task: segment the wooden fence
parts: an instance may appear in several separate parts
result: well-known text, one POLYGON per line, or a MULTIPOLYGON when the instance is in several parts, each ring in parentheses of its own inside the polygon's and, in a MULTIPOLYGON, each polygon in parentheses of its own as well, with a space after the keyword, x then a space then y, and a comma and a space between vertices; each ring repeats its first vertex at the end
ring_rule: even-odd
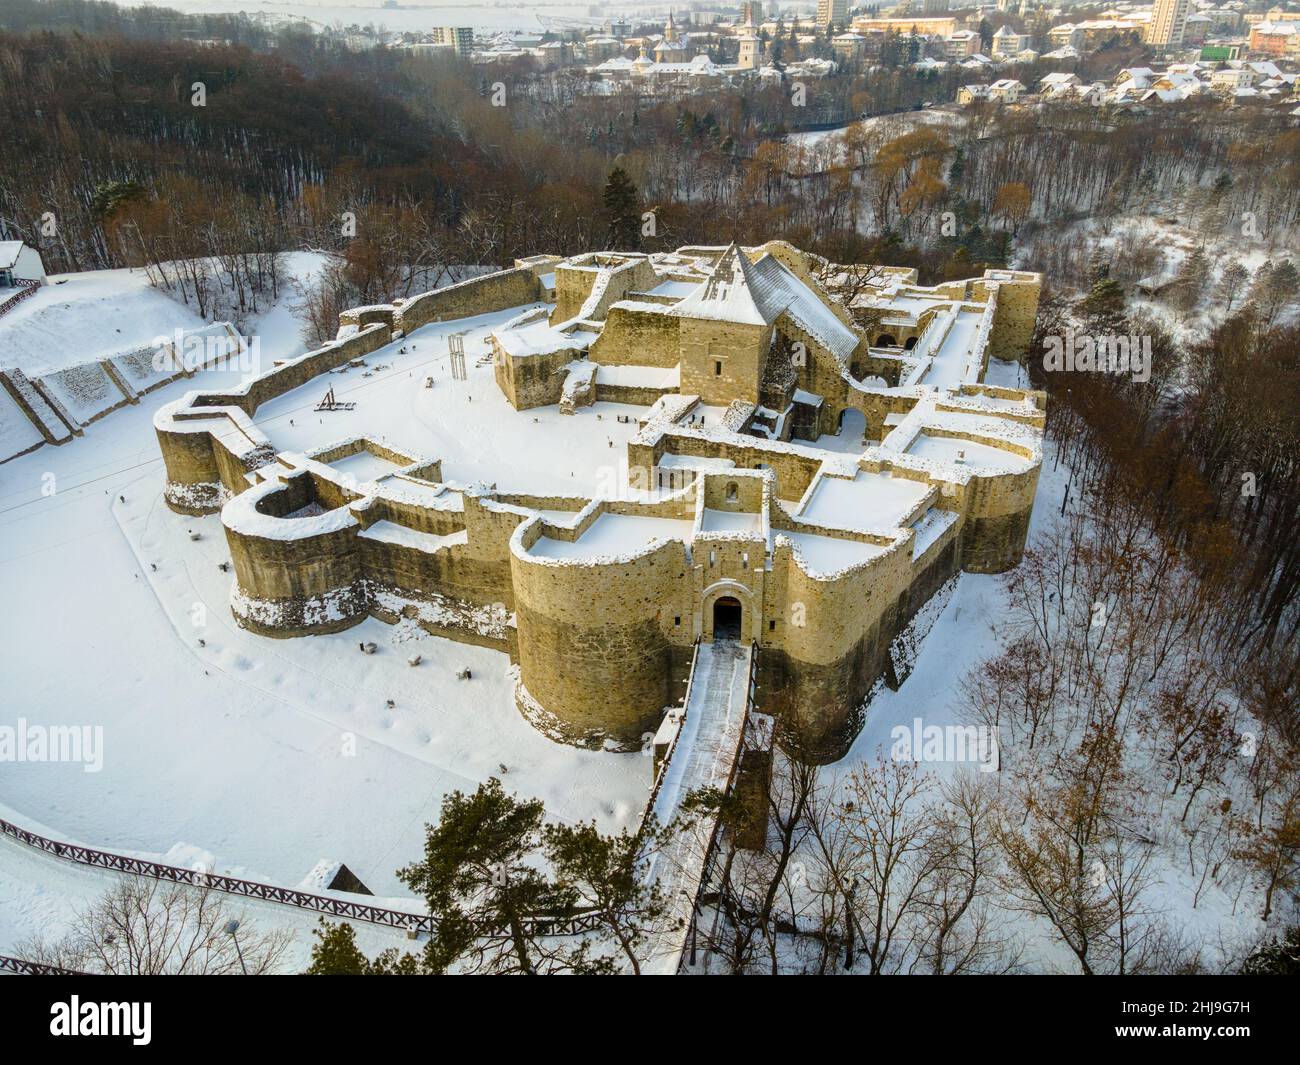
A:
MULTIPOLYGON (((361 921, 418 933, 431 933, 435 927, 435 920, 429 916, 212 873, 204 870, 179 867, 54 840, 0 819, 0 833, 41 851, 78 864, 276 903, 344 919, 361 921)), ((533 933, 539 935, 575 935, 590 932, 598 926, 600 919, 589 909, 575 909, 568 912, 530 915, 526 920, 533 933)), ((502 931, 493 928, 483 934, 490 935, 502 931)))

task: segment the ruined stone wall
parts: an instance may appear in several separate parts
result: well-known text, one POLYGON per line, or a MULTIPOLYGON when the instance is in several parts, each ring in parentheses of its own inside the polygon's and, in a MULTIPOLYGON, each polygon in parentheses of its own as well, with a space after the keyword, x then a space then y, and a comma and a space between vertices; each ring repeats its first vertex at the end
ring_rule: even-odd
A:
POLYGON ((590 345, 591 360, 604 365, 637 365, 669 368, 678 365, 680 358, 680 319, 660 311, 639 309, 624 305, 610 307, 601 335, 590 345))
MULTIPOLYGON (((831 354, 796 328, 783 322, 782 330, 793 339, 809 344, 807 364, 798 369, 798 387, 824 399, 819 415, 818 434, 834 435, 838 430, 843 410, 852 409, 862 412, 866 420, 866 437, 868 441, 880 441, 884 429, 886 416, 893 413, 905 414, 915 406, 917 396, 882 392, 857 386, 845 377, 841 365, 831 354)), ((860 354, 864 349, 860 347, 851 360, 870 373, 873 360, 860 354)))
POLYGON ((391 304, 385 304, 352 308, 342 311, 339 316, 340 327, 354 326, 358 329, 370 324, 381 323, 387 326, 391 331, 394 327, 396 312, 396 308, 391 304))
POLYGON ((654 287, 657 279, 653 267, 647 258, 637 258, 620 261, 616 252, 605 255, 597 254, 583 257, 581 262, 573 264, 559 264, 556 269, 556 307, 550 318, 553 325, 564 322, 582 314, 585 308, 587 320, 601 321, 605 318, 612 304, 623 299, 630 293, 654 287), (586 306, 598 287, 600 290, 592 307, 586 306))
POLYGON ((567 348, 550 352, 517 356, 507 354, 494 338, 494 376, 498 387, 517 411, 560 403, 569 363, 583 357, 584 353, 579 348, 567 348))
POLYGON ((1029 349, 1034 330, 1041 287, 1040 275, 1015 271, 1014 280, 992 281, 989 277, 998 271, 986 271, 985 281, 976 281, 972 286, 978 298, 985 295, 995 283, 997 304, 985 356, 1014 361, 1022 359, 1029 349))
POLYGON ((538 301, 541 296, 541 285, 535 272, 528 268, 515 268, 501 271, 465 281, 404 300, 393 300, 396 310, 395 327, 406 335, 426 324, 469 317, 503 310, 538 301))
POLYGON ((894 548, 864 567, 830 579, 808 575, 795 563, 789 543, 778 543, 773 552, 760 660, 767 659, 764 712, 791 715, 803 726, 815 760, 826 763, 843 756, 861 724, 856 712, 885 667, 889 644, 899 627, 900 605, 911 579, 910 551, 894 548))
MULTIPOLYGON (((368 610, 361 582, 362 566, 355 538, 360 527, 354 523, 346 527, 302 538, 267 538, 242 532, 225 522, 225 529, 236 577, 237 593, 231 601, 238 622, 262 635, 284 637, 340 631, 364 619, 368 610)), ((259 498, 257 510, 280 518, 315 501, 328 508, 345 500, 328 498, 328 486, 309 475, 295 477, 259 498)))
POLYGON ((640 386, 606 384, 597 380, 594 389, 595 401, 646 407, 650 406, 666 392, 678 392, 677 388, 652 388, 640 386))
POLYGON ((1010 569, 1019 563, 1024 551, 1041 465, 1037 464, 1024 473, 993 476, 973 476, 961 492, 960 501, 965 517, 962 532, 962 568, 968 572, 983 573, 999 573, 1010 569))
POLYGON ((238 389, 227 392, 199 392, 194 399, 194 407, 229 406, 237 407, 251 418, 261 405, 309 382, 326 372, 343 365, 353 359, 360 358, 389 343, 392 339, 388 328, 382 323, 373 323, 352 336, 332 342, 274 368, 250 380, 238 389))
POLYGON ((200 431, 175 431, 156 427, 156 432, 165 467, 167 479, 164 497, 169 508, 179 513, 198 515, 213 513, 221 507, 223 480, 216 456, 213 438, 205 427, 200 431))
POLYGON ((812 481, 821 463, 821 458, 803 454, 788 447, 766 446, 756 437, 751 444, 740 438, 736 441, 716 441, 685 432, 678 434, 668 430, 654 446, 631 441, 628 445, 629 476, 641 478, 638 483, 653 484, 653 468, 664 454, 730 459, 740 469, 771 468, 776 476, 775 496, 783 500, 798 500, 812 481))

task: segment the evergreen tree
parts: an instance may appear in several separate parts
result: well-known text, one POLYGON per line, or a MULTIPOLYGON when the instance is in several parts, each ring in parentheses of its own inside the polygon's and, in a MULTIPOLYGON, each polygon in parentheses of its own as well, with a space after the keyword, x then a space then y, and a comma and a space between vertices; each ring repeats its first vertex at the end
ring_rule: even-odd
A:
POLYGON ((1294 303, 1300 290, 1300 274, 1288 258, 1274 263, 1267 262, 1258 270, 1251 292, 1251 299, 1255 304, 1265 327, 1271 327, 1279 314, 1288 306, 1294 303))
POLYGON ((588 941, 569 946, 540 938, 530 916, 541 914, 561 916, 573 910, 574 893, 550 881, 533 861, 541 843, 544 806, 540 800, 521 801, 505 793, 498 779, 492 778, 469 796, 456 791, 443 800, 440 821, 427 829, 424 860, 399 871, 399 878, 425 899, 436 929, 424 947, 424 971, 442 975, 454 965, 470 972, 535 974, 592 971, 598 968, 587 960, 588 941))
POLYGON ((1279 942, 1276 938, 1256 949, 1242 966, 1241 972, 1245 975, 1300 975, 1300 926, 1292 926, 1286 930, 1283 940, 1279 942))
POLYGON ((1106 252, 1098 245, 1090 254, 1088 266, 1088 280, 1090 285, 1094 285, 1099 281, 1109 277, 1110 265, 1106 252))
POLYGON ((958 147, 955 152, 948 174, 948 185, 954 190, 958 188, 965 171, 965 165, 964 148, 958 147))
POLYGON ((623 832, 616 836, 602 836, 593 823, 573 825, 562 824, 548 825, 544 831, 546 852, 558 882, 574 893, 580 906, 594 911, 602 927, 617 942, 633 973, 640 974, 640 948, 648 938, 654 926, 666 913, 666 903, 656 884, 646 884, 644 863, 639 860, 647 841, 658 835, 652 826, 635 835, 623 832))
POLYGON ((607 244, 610 249, 631 250, 640 247, 640 215, 638 209, 639 192, 626 172, 617 166, 610 172, 603 194, 603 204, 607 220, 607 244))
POLYGON ((498 780, 492 779, 467 796, 458 791, 444 799, 439 824, 427 826, 424 860, 398 872, 400 878, 425 899, 435 930, 419 956, 390 949, 369 960, 357 945, 352 925, 321 920, 306 975, 439 975, 451 971, 496 974, 613 973, 620 970, 616 953, 591 958, 591 940, 543 934, 534 918, 541 916, 563 919, 583 911, 626 961, 623 970, 640 973, 641 948, 667 909, 657 885, 647 884, 643 856, 664 840, 653 823, 636 834, 602 835, 593 824, 543 826, 543 803, 518 800, 506 794, 498 780), (544 856, 550 862, 550 874, 537 859, 544 856))
POLYGON ((1087 323, 1089 331, 1095 335, 1121 335, 1126 332, 1125 323, 1126 298, 1122 287, 1113 278, 1103 277, 1094 282, 1088 294, 1080 303, 1078 308, 1087 323))
POLYGON ((1249 279, 1249 274, 1245 267, 1239 262, 1234 260, 1224 268, 1217 285, 1216 296, 1223 306, 1224 313, 1229 315, 1240 297, 1249 279))
POLYGON ((1209 264, 1204 249, 1198 245, 1184 262, 1175 283, 1174 300, 1177 307, 1186 312, 1192 311, 1200 300, 1209 271, 1209 264))
POLYGON ((97 217, 108 220, 122 205, 145 199, 147 195, 146 189, 138 182, 129 180, 105 182, 97 186, 92 197, 92 207, 97 217))
POLYGON ((409 953, 403 954, 391 947, 372 961, 356 946, 354 928, 348 923, 331 924, 322 918, 318 929, 312 930, 317 942, 313 945, 311 962, 304 975, 417 975, 421 971, 419 960, 409 953))

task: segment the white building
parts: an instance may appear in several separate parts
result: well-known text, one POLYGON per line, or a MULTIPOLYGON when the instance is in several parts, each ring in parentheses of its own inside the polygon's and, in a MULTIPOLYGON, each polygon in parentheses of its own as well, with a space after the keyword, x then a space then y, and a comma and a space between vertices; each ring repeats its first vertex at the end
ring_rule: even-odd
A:
POLYGON ((991 52, 993 56, 1001 58, 1012 58, 1029 47, 1030 37, 1016 32, 1008 26, 1004 25, 994 33, 991 52))
POLYGON ((763 41, 752 31, 746 33, 739 38, 738 66, 744 69, 757 69, 761 64, 763 53, 763 41))
POLYGON ((1252 86, 1255 76, 1251 70, 1244 68, 1238 69, 1228 68, 1212 72, 1210 76, 1210 85, 1213 90, 1230 92, 1237 89, 1252 86))
POLYGON ((20 282, 33 282, 43 284, 47 278, 39 252, 22 241, 2 241, 0 245, 0 288, 11 288, 20 282))

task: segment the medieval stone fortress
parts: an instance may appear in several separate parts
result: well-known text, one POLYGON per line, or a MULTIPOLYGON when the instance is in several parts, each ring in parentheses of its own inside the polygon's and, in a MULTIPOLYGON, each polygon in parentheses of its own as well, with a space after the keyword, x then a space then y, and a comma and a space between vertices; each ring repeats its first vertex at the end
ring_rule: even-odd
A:
POLYGON ((557 741, 638 749, 683 705, 701 647, 743 647, 767 715, 794 715, 822 761, 840 757, 861 724, 861 709, 875 684, 901 681, 895 639, 933 595, 960 571, 996 573, 1016 565, 1024 547, 1041 462, 1045 396, 991 380, 989 359, 1016 360, 1027 350, 1036 314, 1040 275, 1008 270, 922 288, 911 269, 834 266, 780 241, 757 247, 683 247, 673 253, 543 256, 421 296, 344 311, 336 341, 270 368, 232 391, 195 391, 157 411, 154 422, 167 471, 166 503, 181 514, 220 513, 233 560, 232 611, 242 626, 269 638, 342 631, 369 616, 505 652, 518 667, 515 697, 520 712, 557 741))

